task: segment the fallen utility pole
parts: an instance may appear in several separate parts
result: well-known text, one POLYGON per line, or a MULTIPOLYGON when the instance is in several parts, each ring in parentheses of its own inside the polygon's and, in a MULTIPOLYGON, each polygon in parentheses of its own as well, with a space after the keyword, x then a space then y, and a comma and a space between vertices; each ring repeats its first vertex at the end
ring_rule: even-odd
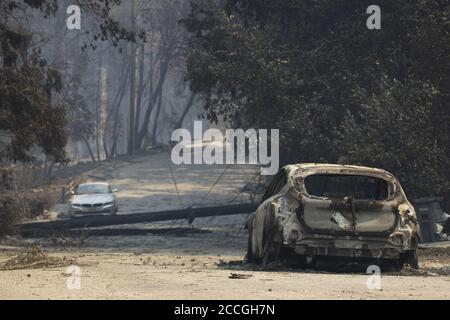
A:
POLYGON ((174 210, 143 213, 135 213, 106 216, 92 216, 68 219, 64 219, 53 221, 29 222, 18 225, 20 231, 29 233, 31 231, 41 231, 45 230, 50 231, 58 231, 66 229, 74 229, 98 227, 129 224, 143 223, 174 220, 181 220, 185 219, 192 223, 195 218, 242 214, 246 214, 256 211, 257 204, 237 204, 231 205, 205 207, 197 208, 193 207, 179 210, 174 210))

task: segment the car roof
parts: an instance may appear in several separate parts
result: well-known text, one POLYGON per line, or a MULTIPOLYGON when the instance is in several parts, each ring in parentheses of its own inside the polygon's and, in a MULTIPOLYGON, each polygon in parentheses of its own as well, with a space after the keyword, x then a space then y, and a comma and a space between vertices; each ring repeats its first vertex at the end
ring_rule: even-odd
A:
POLYGON ((394 176, 390 173, 382 169, 370 167, 353 165, 334 164, 322 163, 301 163, 297 164, 289 165, 285 167, 289 171, 299 171, 296 169, 299 169, 305 173, 313 172, 317 173, 324 172, 334 172, 338 173, 340 171, 347 172, 351 172, 364 174, 372 174, 393 178, 394 176))
POLYGON ((376 168, 363 166, 353 165, 334 164, 324 163, 300 163, 294 165, 305 169, 315 168, 313 169, 326 169, 330 168, 337 169, 353 169, 362 170, 375 171, 384 172, 384 170, 376 168))

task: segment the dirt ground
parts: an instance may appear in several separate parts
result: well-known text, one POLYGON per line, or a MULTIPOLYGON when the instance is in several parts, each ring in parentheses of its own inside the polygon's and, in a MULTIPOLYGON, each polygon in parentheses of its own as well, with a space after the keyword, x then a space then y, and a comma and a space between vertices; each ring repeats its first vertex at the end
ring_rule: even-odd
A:
MULTIPOLYGON (((0 240, 0 299, 450 299, 450 243, 426 246, 419 250, 421 269, 417 271, 405 271, 381 274, 381 289, 368 289, 367 282, 370 276, 363 270, 352 272, 335 272, 277 267, 272 270, 260 270, 257 266, 239 264, 245 254, 247 233, 244 229, 245 215, 196 219, 191 226, 185 221, 131 225, 60 234, 38 239, 13 237, 0 240), (40 263, 20 265, 18 258, 26 251, 38 245, 45 249, 45 255, 40 256, 40 263), (79 266, 80 275, 72 274, 71 265, 79 266), (80 287, 74 288, 69 285, 74 279, 79 281, 80 287)), ((212 168, 176 168, 173 173, 177 182, 179 197, 174 186, 167 163, 167 156, 160 154, 114 164, 85 172, 85 178, 92 180, 107 180, 120 190, 118 196, 123 214, 134 211, 147 211, 165 209, 200 203, 248 202, 248 195, 239 191, 240 187, 253 179, 256 169, 245 167, 225 169, 225 166, 212 168), (211 191, 210 188, 219 176, 223 177, 211 191)))
MULTIPOLYGON (((179 228, 166 234, 139 236, 131 236, 118 247, 117 240, 110 236, 90 236, 81 243, 72 243, 70 247, 42 242, 48 249, 48 256, 68 263, 64 266, 49 266, 20 270, 0 271, 0 299, 7 299, 276 299, 450 299, 450 248, 422 249, 420 260, 422 266, 420 272, 405 271, 381 275, 381 290, 367 288, 368 275, 363 272, 347 273, 290 269, 281 267, 271 271, 262 271, 254 266, 242 266, 232 264, 243 258, 245 242, 244 232, 240 232, 230 239, 230 234, 221 230, 202 231, 179 228), (72 278, 68 266, 74 264, 80 267, 80 289, 68 290, 67 281, 72 278)), ((3 244, 0 249, 0 264, 15 256, 24 247, 3 244)))

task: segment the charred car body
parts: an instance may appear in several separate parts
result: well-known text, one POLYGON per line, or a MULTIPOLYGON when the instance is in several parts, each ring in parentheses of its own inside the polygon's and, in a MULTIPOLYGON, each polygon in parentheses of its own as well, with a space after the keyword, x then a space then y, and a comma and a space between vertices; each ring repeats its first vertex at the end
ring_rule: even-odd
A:
POLYGON ((408 264, 414 268, 418 268, 416 249, 420 238, 420 232, 414 208, 407 199, 399 182, 392 174, 380 169, 356 166, 324 164, 300 164, 285 166, 274 178, 268 187, 256 212, 249 216, 247 224, 249 236, 247 260, 265 264, 279 258, 280 252, 291 252, 309 262, 323 257, 375 260, 391 263, 399 267, 408 264))

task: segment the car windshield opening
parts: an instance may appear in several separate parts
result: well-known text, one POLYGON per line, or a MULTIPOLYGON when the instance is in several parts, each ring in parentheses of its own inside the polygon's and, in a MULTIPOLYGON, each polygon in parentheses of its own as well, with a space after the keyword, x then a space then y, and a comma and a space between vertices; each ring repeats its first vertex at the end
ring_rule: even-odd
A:
POLYGON ((110 189, 108 186, 104 185, 82 185, 77 188, 76 194, 80 195, 83 194, 105 194, 110 193, 110 189))
POLYGON ((355 199, 366 200, 385 200, 388 196, 388 183, 383 179, 374 177, 358 175, 328 174, 317 174, 306 177, 305 182, 305 186, 308 194, 312 196, 331 198, 340 198, 351 197, 355 199))

